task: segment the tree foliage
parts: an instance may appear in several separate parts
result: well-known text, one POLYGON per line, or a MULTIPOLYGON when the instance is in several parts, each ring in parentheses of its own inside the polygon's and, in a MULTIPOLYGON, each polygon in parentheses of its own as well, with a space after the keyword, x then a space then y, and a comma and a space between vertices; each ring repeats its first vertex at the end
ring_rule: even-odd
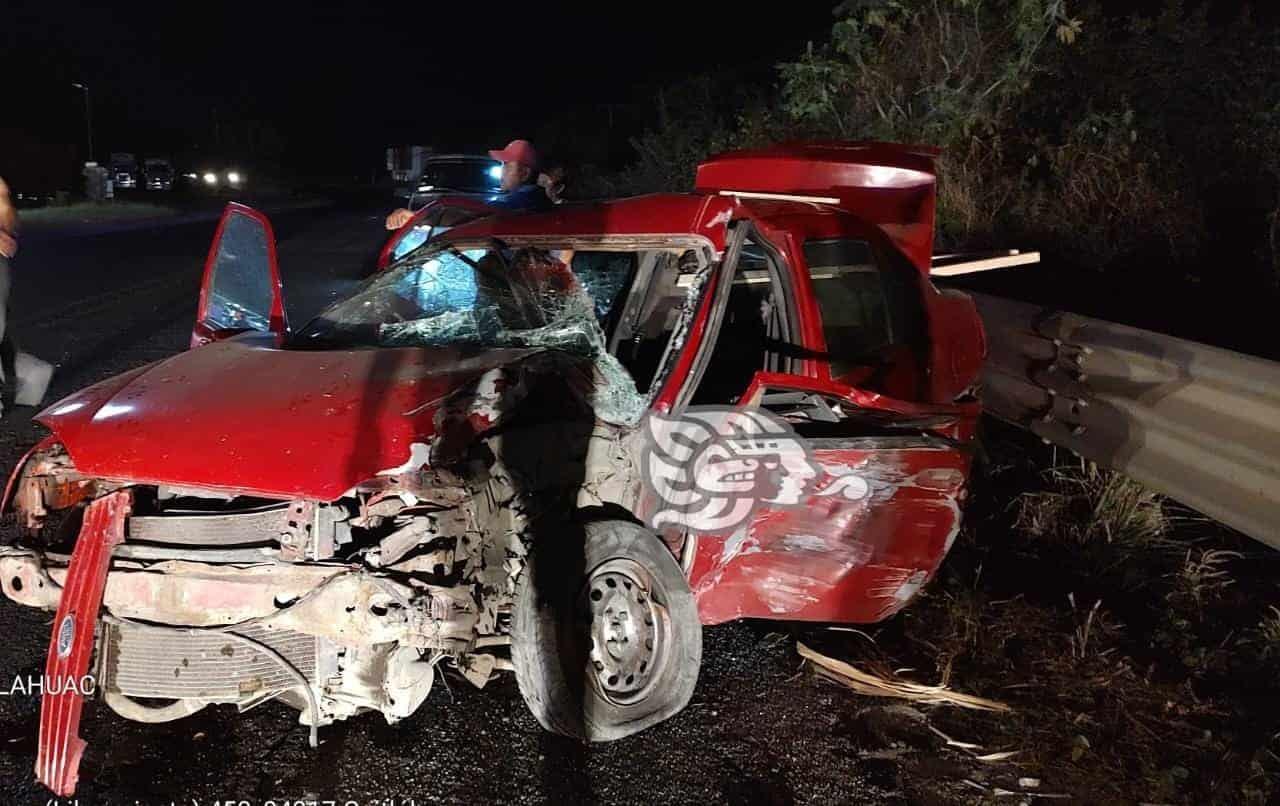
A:
POLYGON ((1254 193, 1253 207, 1271 211, 1272 238, 1248 247, 1274 263, 1280 236, 1275 198, 1280 170, 1280 37, 1275 26, 1259 26, 1246 14, 1210 25, 1205 8, 1167 0, 1155 15, 1125 15, 1102 5, 1078 6, 1065 0, 847 0, 836 7, 830 36, 778 67, 776 88, 744 88, 727 75, 696 77, 664 94, 655 107, 656 125, 634 140, 635 164, 606 183, 611 192, 686 189, 698 161, 717 150, 800 138, 875 139, 940 146, 938 225, 943 244, 955 247, 1006 244, 1047 247, 1069 262, 1101 268, 1152 249, 1183 258, 1217 238, 1215 213, 1254 193))
POLYGON ((914 4, 897 0, 849 0, 835 10, 839 16, 828 45, 809 49, 798 61, 781 65, 783 109, 796 120, 844 137, 926 142, 948 148, 965 146, 972 138, 997 136, 1018 108, 1042 62, 1044 49, 1072 40, 1081 29, 1081 21, 1067 17, 1063 0, 933 0, 914 4))

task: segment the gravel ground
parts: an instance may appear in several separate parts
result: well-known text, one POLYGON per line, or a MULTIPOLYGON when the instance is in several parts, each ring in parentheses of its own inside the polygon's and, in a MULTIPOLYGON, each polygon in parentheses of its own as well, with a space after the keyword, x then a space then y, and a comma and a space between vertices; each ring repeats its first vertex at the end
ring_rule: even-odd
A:
MULTIPOLYGON (((377 803, 436 802, 758 802, 885 803, 965 800, 959 773, 915 784, 867 743, 861 726, 867 702, 800 671, 792 641, 762 624, 736 624, 707 630, 702 674, 691 706, 669 722, 640 735, 608 745, 587 746, 543 733, 522 703, 512 678, 499 679, 482 692, 449 675, 414 717, 392 728, 374 713, 321 730, 322 747, 312 750, 293 710, 271 703, 240 716, 225 706, 168 725, 148 726, 124 721, 99 704, 88 706, 82 731, 89 744, 77 796, 80 803, 198 803, 314 799, 377 803)), ((212 222, 31 245, 17 261, 13 326, 23 348, 60 364, 49 399, 183 349, 189 337, 200 273, 212 222)), ((276 222, 290 318, 296 324, 355 281, 382 237, 376 209, 287 213, 276 222)), ((48 795, 32 774, 39 706, 36 697, 0 696, 0 802, 47 804, 48 795)), ((40 675, 48 638, 50 615, 0 602, 0 689, 15 675, 40 675)), ((39 434, 27 408, 0 420, 0 467, 6 473, 39 434)))

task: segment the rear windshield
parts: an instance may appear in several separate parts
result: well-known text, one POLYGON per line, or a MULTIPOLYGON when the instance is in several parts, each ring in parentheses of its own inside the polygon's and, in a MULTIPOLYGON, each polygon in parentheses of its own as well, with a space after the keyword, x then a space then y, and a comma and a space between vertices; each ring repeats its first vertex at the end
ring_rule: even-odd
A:
POLYGON ((902 346, 920 352, 926 338, 919 287, 909 267, 883 265, 867 241, 848 239, 807 241, 804 248, 815 295, 820 309, 833 378, 846 375, 853 369, 878 363, 891 347, 902 346))

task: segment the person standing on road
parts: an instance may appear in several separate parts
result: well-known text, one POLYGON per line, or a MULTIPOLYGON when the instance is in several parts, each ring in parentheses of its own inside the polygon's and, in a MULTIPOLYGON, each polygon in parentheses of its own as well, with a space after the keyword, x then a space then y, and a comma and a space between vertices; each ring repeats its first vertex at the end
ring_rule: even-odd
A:
MULTIPOLYGON (((532 144, 526 140, 513 140, 505 149, 489 151, 490 157, 502 163, 500 187, 501 194, 487 204, 499 209, 517 211, 540 211, 548 209, 553 205, 547 193, 538 183, 538 155, 532 144)), ((394 211, 386 218, 385 227, 390 230, 398 230, 411 220, 414 213, 405 207, 394 211)))
POLYGON ((8 327, 8 303, 11 287, 11 269, 10 262, 16 255, 18 247, 17 239, 19 226, 17 212, 12 202, 8 186, 0 176, 0 367, 3 371, 5 382, 0 399, 6 407, 12 404, 17 385, 16 368, 16 351, 8 327))

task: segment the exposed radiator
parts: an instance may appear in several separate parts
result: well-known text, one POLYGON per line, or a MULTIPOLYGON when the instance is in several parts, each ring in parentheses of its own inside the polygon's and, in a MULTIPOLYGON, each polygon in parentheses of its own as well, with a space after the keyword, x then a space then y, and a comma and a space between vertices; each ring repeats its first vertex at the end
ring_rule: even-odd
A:
POLYGON ((286 529, 290 516, 289 508, 282 506, 250 512, 195 514, 132 517, 129 522, 129 540, 197 545, 238 545, 262 543, 276 540, 286 529))
MULTIPOLYGON (((181 632, 118 624, 106 625, 102 649, 101 684, 107 689, 132 697, 167 699, 193 699, 223 703, 236 703, 297 687, 297 682, 277 660, 225 634, 209 631, 181 632)), ((325 670, 327 658, 334 657, 332 645, 324 639, 287 630, 273 630, 258 626, 249 626, 236 631, 241 635, 266 645, 281 655, 314 685, 318 669, 325 670)))

